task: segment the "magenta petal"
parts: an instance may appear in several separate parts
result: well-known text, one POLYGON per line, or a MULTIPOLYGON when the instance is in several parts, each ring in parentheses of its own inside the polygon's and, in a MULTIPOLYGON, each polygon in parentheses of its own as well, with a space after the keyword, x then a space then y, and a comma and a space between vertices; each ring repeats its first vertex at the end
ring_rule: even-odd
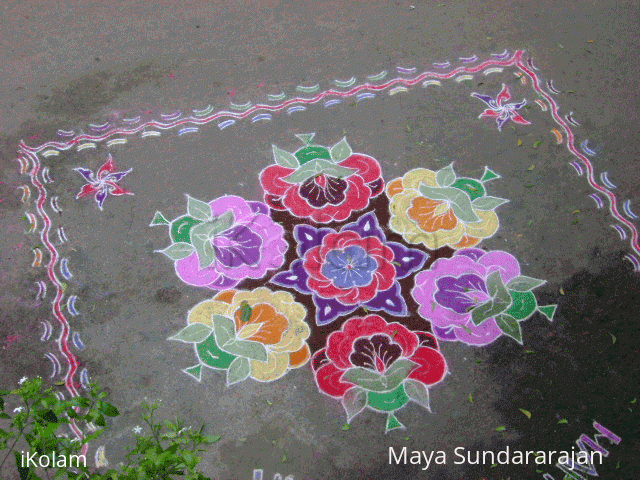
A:
POLYGON ((510 116, 512 121, 519 124, 524 125, 530 125, 531 123, 525 119, 520 115, 514 112, 511 112, 510 116))
POLYGON ((101 166, 97 172, 97 175, 98 179, 102 179, 105 174, 108 174, 115 171, 115 165, 111 156, 112 155, 109 155, 108 160, 101 166))
POLYGON ((508 87, 504 84, 503 83, 501 92, 498 95, 496 99, 498 106, 502 106, 503 102, 507 101, 511 98, 510 93, 508 87))

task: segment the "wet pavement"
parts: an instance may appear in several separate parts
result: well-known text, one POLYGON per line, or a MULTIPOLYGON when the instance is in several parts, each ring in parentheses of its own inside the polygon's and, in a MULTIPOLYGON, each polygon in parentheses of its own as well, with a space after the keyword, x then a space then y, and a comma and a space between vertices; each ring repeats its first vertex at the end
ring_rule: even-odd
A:
POLYGON ((565 473, 555 462, 472 465, 476 451, 602 451, 602 464, 575 470, 574 478, 632 479, 638 476, 638 343, 635 325, 639 305, 638 186, 638 60, 640 9, 635 2, 443 2, 266 2, 168 3, 130 2, 122 9, 94 1, 45 7, 36 2, 5 2, 0 11, 0 59, 5 67, 0 83, 0 192, 2 287, 0 294, 0 388, 11 388, 23 376, 42 375, 70 396, 89 378, 108 388, 122 414, 88 453, 92 461, 100 451, 112 466, 132 444, 144 401, 161 400, 163 416, 180 417, 222 439, 203 456, 202 469, 212 478, 377 479, 560 479, 565 473), (229 233, 218 245, 236 240, 247 248, 217 254, 227 270, 202 272, 200 260, 212 254, 195 239, 198 226, 229 233), (349 284, 337 273, 346 253, 375 259, 360 264, 370 290, 349 284), (325 255, 313 250, 332 236, 359 237, 349 250, 339 247, 322 268, 297 259, 325 255), (485 326, 501 315, 503 328, 457 323, 482 302, 493 299, 493 314, 482 317, 485 326), (303 177, 295 194, 278 179, 308 164, 326 169, 303 177), (223 329, 210 316, 215 311, 236 327, 234 346, 221 348, 223 329), (157 252, 173 244, 198 254, 192 263, 157 252), (351 293, 339 300, 326 283, 303 280, 325 274, 351 293), (258 311, 266 312, 275 340, 257 336, 258 311), (232 230, 213 223, 235 201, 232 230), (307 207, 322 186, 327 197, 313 218, 307 207), (406 463, 389 462, 389 448, 407 451, 406 463), (213 218, 203 211, 185 195, 214 205, 213 218), (444 234, 455 224, 472 225, 465 235, 444 234), (394 388, 381 388, 370 378, 382 372, 394 388), (522 292, 511 281, 519 275, 530 277, 522 292), (436 452, 427 470, 425 460, 412 452, 436 452), (500 285, 512 292, 499 310, 500 285), (454 453, 458 447, 474 454, 463 462, 454 453), (266 300, 256 290, 287 292, 266 300), (359 412, 348 422, 342 402, 359 412), (270 356, 270 369, 259 365, 263 350, 270 356), (345 380, 362 388, 345 393, 345 380), (260 266, 234 270, 234 262, 260 266), (352 331, 358 316, 369 320, 352 331), (238 292, 213 299, 220 290, 238 292))

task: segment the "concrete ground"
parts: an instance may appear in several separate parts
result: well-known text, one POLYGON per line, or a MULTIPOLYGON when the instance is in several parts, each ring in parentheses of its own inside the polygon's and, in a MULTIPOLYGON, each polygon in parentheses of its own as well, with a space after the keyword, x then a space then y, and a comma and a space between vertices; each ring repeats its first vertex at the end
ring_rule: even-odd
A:
POLYGON ((46 2, 6 0, 0 7, 0 217, 2 221, 0 312, 0 388, 12 388, 23 375, 63 380, 67 367, 56 340, 60 334, 51 275, 52 247, 59 255, 52 267, 59 286, 65 284, 61 315, 69 322, 71 351, 80 364, 73 382, 81 382, 81 372, 109 390, 122 415, 111 423, 108 434, 88 449, 92 460, 99 446, 112 466, 120 461, 125 447, 132 445, 143 402, 161 400, 163 417, 180 417, 223 438, 204 455, 202 469, 213 479, 273 478, 278 473, 300 479, 563 479, 563 472, 554 465, 455 465, 454 450, 571 450, 581 435, 595 436, 594 421, 622 440, 598 439, 609 455, 596 468, 600 479, 634 479, 640 474, 638 423, 638 341, 636 327, 640 278, 628 256, 639 256, 635 214, 640 214, 639 76, 640 6, 635 1, 371 1, 147 2, 46 2), (453 161, 457 175, 479 179, 487 165, 502 177, 488 184, 489 195, 511 200, 497 209, 501 228, 481 246, 507 251, 519 261, 523 275, 547 280, 535 293, 539 305, 558 304, 553 323, 537 313, 523 324, 523 346, 505 337, 483 347, 440 341, 450 374, 430 389, 431 413, 411 403, 396 415, 406 428, 385 432, 385 415, 366 409, 348 427, 340 402, 319 392, 308 364, 269 384, 250 380, 227 387, 222 373, 207 369, 199 383, 181 371, 198 362, 189 345, 166 340, 186 326, 188 310, 214 293, 182 283, 168 258, 154 252, 169 245, 166 227, 148 227, 157 210, 171 220, 186 212, 185 193, 206 201, 228 194, 262 201, 258 172, 272 162, 272 144, 293 151, 301 145, 293 135, 310 132, 321 145, 332 145, 346 136, 353 150, 377 158, 387 182, 416 167, 438 170, 453 161), (391 78, 414 78, 423 71, 449 72, 465 58, 494 61, 505 49, 533 59, 544 92, 555 89, 560 118, 572 111, 575 150, 592 164, 594 183, 614 193, 618 214, 611 213, 607 196, 600 192, 601 209, 592 196, 597 192, 570 164, 580 159, 550 132, 559 125, 537 103, 531 79, 523 85, 513 67, 434 85, 382 90, 373 98, 348 97, 339 105, 313 104, 304 111, 274 111, 270 120, 243 119, 224 129, 214 120, 192 132, 148 127, 160 136, 120 135, 94 141, 96 148, 40 148, 41 169, 35 181, 48 196, 42 212, 37 209, 38 192, 29 176, 20 173, 19 142, 34 150, 50 141, 69 141, 59 130, 100 136, 100 124, 124 127, 130 119, 169 121, 178 109, 183 119, 212 105, 214 112, 247 102, 267 103, 268 95, 309 98, 304 88, 318 85, 319 93, 355 76, 358 86, 385 69, 391 78), (135 195, 108 196, 101 211, 91 197, 75 199, 84 182, 74 168, 98 169, 110 155, 127 176, 118 183, 135 195), (510 88, 513 103, 527 97, 528 105, 518 111, 531 125, 508 122, 499 132, 494 119, 477 117, 487 106, 470 93, 496 96, 504 83, 510 88), (389 465, 388 450, 405 446, 411 451, 447 451, 445 465, 389 465), (52 375, 53 355, 61 362, 61 372, 52 375), (51 219, 51 229, 43 231, 43 212, 51 219))

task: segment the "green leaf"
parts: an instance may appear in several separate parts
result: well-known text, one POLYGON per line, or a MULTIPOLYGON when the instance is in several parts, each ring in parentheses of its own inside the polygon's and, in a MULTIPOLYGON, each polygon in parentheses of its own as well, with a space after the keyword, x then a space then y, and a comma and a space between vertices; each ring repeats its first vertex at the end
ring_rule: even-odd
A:
POLYGON ((97 416, 94 421, 95 425, 103 427, 106 426, 106 422, 104 417, 105 416, 101 414, 97 416))
POLYGON ((496 197, 488 196, 482 196, 472 201, 472 207, 477 210, 485 211, 489 211, 493 210, 499 206, 508 202, 509 200, 496 197))
POLYGON ((378 392, 385 392, 395 389, 407 377, 410 372, 417 364, 409 359, 401 358, 394 362, 388 370, 383 374, 361 367, 357 367, 347 370, 343 376, 344 380, 371 391, 378 392))
POLYGON ((196 225, 191 229, 190 234, 193 238, 195 236, 201 239, 205 238, 212 240, 217 235, 227 230, 233 226, 234 216, 232 211, 228 211, 210 221, 196 225))
POLYGON ((331 159, 335 162, 340 162, 348 158, 351 154, 352 150, 347 141, 345 137, 339 142, 330 149, 330 153, 331 159))
POLYGON ((422 184, 419 188, 421 194, 430 199, 437 200, 442 200, 448 202, 457 218, 465 222, 470 223, 478 222, 480 220, 474 212, 472 206, 470 198, 465 192, 457 188, 449 187, 438 188, 422 184))
POLYGON ((503 426, 499 426, 495 428, 495 431, 498 432, 504 432, 506 429, 507 428, 503 426))
POLYGON ((546 283, 546 281, 526 276, 519 276, 512 279, 507 283, 506 288, 514 291, 521 292, 525 292, 530 291, 546 283))
POLYGON ((180 260, 185 258, 192 254, 195 250, 194 246, 190 244, 182 242, 178 242, 172 244, 168 247, 163 250, 157 252, 164 254, 170 259, 174 261, 180 260))
POLYGON ((207 443, 215 443, 219 441, 222 437, 221 436, 213 435, 209 435, 211 436, 206 436, 204 441, 207 443))
POLYGON ((166 219, 160 211, 156 211, 156 212, 149 226, 165 225, 169 225, 170 222, 166 219))
POLYGON ((346 431, 350 429, 350 426, 348 424, 344 424, 341 428, 341 430, 346 431))
POLYGON ((482 177, 480 181, 482 182, 486 182, 492 180, 501 178, 501 176, 494 172, 486 166, 482 177))
POLYGON ((304 164, 291 174, 283 178, 284 181, 293 184, 300 184, 313 177, 324 174, 339 178, 347 177, 355 173, 356 170, 340 166, 324 159, 315 159, 304 164))
POLYGON ((537 310, 550 321, 552 321, 557 307, 557 305, 548 305, 546 306, 539 306, 537 310))
POLYGON ((247 323, 250 319, 252 314, 252 310, 250 306, 247 301, 243 300, 241 303, 240 307, 241 317, 241 321, 247 323))
POLYGON ((362 388, 358 387, 354 387, 347 390, 342 399, 342 404, 347 416, 347 422, 349 422, 366 407, 367 401, 367 392, 362 388))
POLYGON ((558 424, 566 424, 568 423, 567 419, 563 418, 564 419, 560 419, 558 422, 558 424))
POLYGON ((248 359, 243 357, 237 357, 231 363, 227 372, 227 386, 229 386, 242 381, 249 377, 251 371, 251 367, 250 363, 248 359))
POLYGON ((211 333, 212 329, 208 326, 201 323, 191 323, 175 335, 169 338, 168 340, 172 340, 179 341, 186 343, 199 343, 205 340, 211 333))
POLYGON ((296 134, 295 136, 306 145, 311 144, 311 142, 315 136, 315 133, 309 133, 305 134, 296 134))
POLYGON ((198 381, 202 380, 201 379, 202 367, 203 366, 200 364, 181 370, 198 381))
POLYGON ((201 270, 209 266, 215 262, 217 257, 216 256, 214 247, 212 241, 205 235, 192 235, 192 243, 198 255, 199 267, 201 270))
POLYGON ((205 221, 209 221, 212 215, 211 208, 209 204, 196 199, 188 195, 187 196, 187 209, 188 215, 198 220, 205 221))
POLYGON ((263 362, 267 362, 268 358, 268 353, 265 345, 259 342, 247 340, 232 340, 219 345, 222 350, 233 355, 263 362))
POLYGON ((329 176, 337 178, 345 178, 350 176, 357 172, 357 170, 345 167, 336 164, 332 164, 323 168, 323 173, 329 176))
POLYGON ((449 165, 441 169, 436 172, 436 183, 441 187, 448 187, 455 182, 456 178, 457 178, 455 173, 453 169, 453 162, 449 165))
POLYGON ((274 159, 275 163, 281 166, 288 168, 296 169, 300 166, 299 162, 295 156, 291 153, 281 149, 274 145, 272 145, 274 159))
POLYGON ((512 338, 522 345, 522 333, 520 325, 517 320, 513 317, 509 315, 505 314, 501 314, 496 317, 496 321, 497 325, 504 334, 512 338))
POLYGON ((405 392, 409 398, 421 406, 431 412, 430 405, 430 401, 429 392, 427 386, 421 382, 416 380, 410 379, 406 379, 404 383, 404 388, 405 392))
POLYGON ((217 345, 221 348, 225 345, 235 341, 235 322, 230 318, 220 315, 215 314, 212 315, 213 329, 217 345))
POLYGON ((531 413, 528 411, 524 409, 520 408, 519 410, 529 419, 531 418, 531 413))
POLYGON ((103 410, 102 410, 104 414, 105 415, 109 417, 115 417, 119 415, 121 415, 120 414, 117 408, 111 404, 105 403, 104 406, 103 410))

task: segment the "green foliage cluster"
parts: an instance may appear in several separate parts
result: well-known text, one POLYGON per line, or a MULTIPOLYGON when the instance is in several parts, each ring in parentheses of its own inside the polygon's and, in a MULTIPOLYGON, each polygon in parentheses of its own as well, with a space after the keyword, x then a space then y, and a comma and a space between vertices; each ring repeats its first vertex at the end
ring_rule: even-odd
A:
POLYGON ((51 387, 46 389, 42 378, 22 379, 19 388, 14 390, 0 390, 0 425, 9 425, 7 430, 0 428, 0 470, 11 468, 6 462, 14 453, 16 470, 21 480, 53 479, 130 480, 160 480, 182 478, 189 480, 210 480, 195 468, 201 460, 198 454, 205 451, 202 446, 217 442, 221 437, 203 435, 204 425, 197 431, 185 427, 181 420, 157 422, 153 415, 159 407, 157 403, 142 406, 145 410, 142 419, 149 433, 145 435, 141 434, 142 428, 136 428, 136 445, 125 454, 125 462, 118 465, 116 469, 98 469, 68 461, 66 467, 57 467, 55 463, 48 467, 35 466, 23 461, 24 443, 28 445, 27 451, 40 457, 45 455, 59 460, 63 457, 70 459, 80 455, 83 445, 94 440, 103 434, 107 425, 106 418, 119 416, 118 408, 106 401, 107 393, 93 383, 83 395, 66 400, 60 400, 51 387), (71 438, 63 432, 72 423, 85 433, 83 439, 71 438), (17 398, 20 403, 11 414, 5 412, 6 398, 17 398))

